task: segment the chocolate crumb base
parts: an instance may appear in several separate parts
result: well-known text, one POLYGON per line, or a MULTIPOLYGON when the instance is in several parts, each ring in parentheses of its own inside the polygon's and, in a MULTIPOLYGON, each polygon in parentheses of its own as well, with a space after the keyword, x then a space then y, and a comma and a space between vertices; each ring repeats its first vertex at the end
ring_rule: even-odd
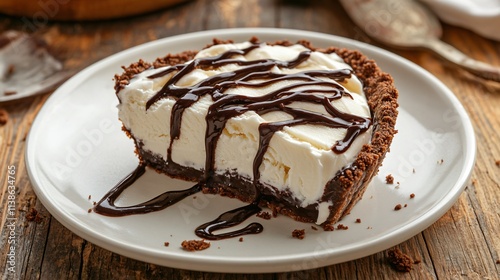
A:
POLYGON ((402 272, 410 272, 414 263, 413 259, 409 256, 401 252, 402 251, 397 248, 395 248, 388 251, 387 254, 388 255, 387 259, 392 268, 397 271, 402 272))
POLYGON ((199 251, 204 250, 210 247, 210 243, 205 241, 206 240, 184 240, 181 244, 182 248, 187 251, 199 251))
MULTIPOLYGON (((291 194, 287 192, 280 192, 268 185, 261 190, 260 206, 270 208, 273 213, 277 213, 289 216, 300 222, 307 222, 311 223, 316 221, 318 214, 318 210, 313 206, 305 208, 299 206, 300 202, 294 200, 291 194), (279 193, 277 195, 271 192, 279 193)), ((244 202, 251 203, 255 197, 257 192, 253 183, 250 179, 232 173, 230 174, 214 174, 212 178, 212 187, 203 187, 202 191, 205 193, 216 194, 232 198, 236 198, 244 202)), ((202 172, 193 168, 181 166, 174 163, 168 164, 161 158, 153 155, 147 151, 139 149, 138 153, 143 162, 157 171, 168 175, 175 178, 196 182, 202 180, 203 176, 202 172)), ((265 219, 271 218, 271 214, 267 212, 259 212, 258 216, 265 219)))
MULTIPOLYGON (((332 225, 349 212, 363 195, 371 179, 377 172, 387 152, 394 136, 397 132, 395 126, 398 113, 398 92, 390 75, 381 71, 374 61, 369 59, 357 51, 331 47, 324 49, 319 49, 312 46, 310 42, 303 40, 298 42, 309 49, 329 53, 334 52, 352 67, 354 74, 363 82, 365 94, 372 113, 373 124, 372 137, 369 144, 365 144, 352 164, 340 171, 326 186, 321 202, 331 202, 330 213, 327 219, 322 225, 325 230, 332 230, 332 225)), ((122 67, 125 71, 119 75, 115 75, 115 88, 116 92, 125 87, 134 76, 147 69, 184 63, 194 58, 196 51, 186 51, 178 54, 169 54, 151 63, 141 60, 127 67, 122 67)), ((290 195, 285 193, 283 198, 276 199, 276 189, 272 188, 263 188, 269 192, 264 194, 263 204, 272 210, 273 214, 280 213, 304 222, 316 222, 317 210, 299 211, 290 206, 297 205, 290 195)), ((230 179, 236 176, 230 176, 224 180, 218 180, 230 183, 227 185, 221 184, 218 189, 203 189, 207 192, 237 197, 243 201, 249 202, 254 198, 255 188, 242 187, 245 190, 239 190, 240 186, 230 179)), ((136 146, 140 158, 159 171, 181 179, 195 181, 202 177, 202 172, 198 171, 199 176, 188 177, 184 176, 179 168, 154 164, 143 157, 148 153, 136 146)), ((293 44, 288 41, 280 41, 271 44, 287 46, 293 44)), ((213 45, 231 42, 214 39, 213 45)), ((258 38, 250 38, 250 42, 258 42, 258 38)), ((132 135, 124 128, 128 135, 132 135)))

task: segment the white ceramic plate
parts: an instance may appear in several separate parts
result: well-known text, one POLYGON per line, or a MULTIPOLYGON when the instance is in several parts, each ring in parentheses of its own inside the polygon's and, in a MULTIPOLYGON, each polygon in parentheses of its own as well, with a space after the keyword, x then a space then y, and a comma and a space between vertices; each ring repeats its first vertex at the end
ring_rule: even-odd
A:
MULTIPOLYGON (((275 272, 308 269, 346 261, 369 255, 393 246, 419 233, 443 215, 457 199, 468 181, 474 162, 476 148, 473 129, 466 113, 453 94, 433 76, 409 61, 383 50, 358 42, 325 34, 283 29, 251 29, 216 30, 189 34, 162 39, 127 50, 105 59, 87 68, 62 85, 47 101, 34 122, 27 143, 26 159, 29 175, 39 199, 54 217, 72 231, 90 242, 117 253, 147 262, 184 269, 223 272, 275 272), (112 76, 121 71, 120 67, 142 58, 150 61, 169 52, 173 53, 203 47, 215 37, 243 41, 255 35, 264 41, 309 39, 317 46, 335 45, 359 50, 377 61, 381 68, 393 75, 400 92, 400 115, 396 125, 399 131, 379 173, 360 202, 342 222, 350 229, 330 232, 312 229, 310 224, 303 224, 281 216, 267 221, 253 216, 249 221, 257 221, 264 225, 264 232, 257 235, 246 235, 241 243, 237 238, 211 242, 211 247, 205 251, 189 252, 180 249, 182 240, 199 239, 194 233, 195 227, 243 204, 233 199, 198 194, 162 211, 148 214, 114 218, 87 212, 114 184, 136 167, 137 162, 132 141, 125 136, 117 119, 117 100, 114 94, 112 76), (306 229, 306 239, 300 240, 290 237, 293 229, 306 229), (385 177, 391 173, 400 186, 385 184, 385 177), (399 211, 393 210, 396 204, 408 205, 399 211), (416 198, 409 199, 412 192, 416 198), (362 223, 354 223, 359 218, 362 223)), ((169 189, 189 187, 191 183, 175 181, 154 172, 148 172, 129 190, 123 195, 119 203, 131 203, 143 201, 169 189)))

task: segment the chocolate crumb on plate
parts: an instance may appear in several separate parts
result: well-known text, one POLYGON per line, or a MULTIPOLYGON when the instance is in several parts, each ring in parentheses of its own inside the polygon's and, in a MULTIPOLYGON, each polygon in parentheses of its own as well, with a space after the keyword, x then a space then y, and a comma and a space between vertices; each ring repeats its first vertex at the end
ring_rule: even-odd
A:
POLYGON ((239 242, 243 242, 244 238, 243 240, 243 237, 240 237, 239 240, 239 242))
POLYGON ((392 268, 400 272, 410 272, 414 263, 413 259, 399 250, 398 248, 395 248, 388 251, 388 261, 392 268))
POLYGON ((413 193, 412 194, 411 192, 410 197, 412 200, 415 196, 415 194, 413 193))
POLYGON ((199 251, 204 250, 210 247, 210 243, 205 241, 204 239, 200 240, 184 240, 181 244, 182 248, 187 251, 199 251))
POLYGON ((318 230, 318 228, 314 226, 311 226, 311 230, 312 229, 316 231, 318 230))
POLYGON ((394 177, 390 174, 388 175, 387 175, 385 179, 387 184, 393 184, 394 182, 394 177))
POLYGON ((334 231, 334 226, 329 224, 330 225, 323 226, 323 229, 326 231, 334 231))
POLYGON ((355 223, 361 223, 361 219, 359 218, 358 217, 355 221, 355 223))
POLYGON ((256 214, 256 216, 260 218, 266 219, 267 220, 271 219, 271 213, 267 212, 262 212, 262 211, 256 214))
POLYGON ((402 209, 402 205, 401 204, 397 204, 394 208, 395 211, 397 211, 401 209, 402 209))
POLYGON ((304 239, 305 235, 305 229, 300 229, 302 230, 296 229, 292 231, 292 237, 300 239, 304 239))
POLYGON ((6 90, 8 91, 4 91, 4 95, 6 96, 9 96, 17 94, 17 91, 11 90, 6 90))
POLYGON ((164 242, 164 246, 167 247, 169 246, 169 242, 164 242))
POLYGON ((338 230, 347 230, 348 228, 348 226, 342 224, 338 224, 337 227, 338 230))

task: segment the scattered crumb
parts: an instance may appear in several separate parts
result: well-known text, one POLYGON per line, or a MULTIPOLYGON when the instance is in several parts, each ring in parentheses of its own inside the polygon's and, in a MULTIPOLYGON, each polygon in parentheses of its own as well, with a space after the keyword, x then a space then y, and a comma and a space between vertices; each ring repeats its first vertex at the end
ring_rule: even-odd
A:
POLYGON ((305 229, 300 229, 302 230, 296 229, 292 231, 292 237, 300 239, 304 239, 305 237, 305 229))
POLYGON ((98 204, 97 203, 96 201, 93 201, 93 204, 94 206, 98 204))
POLYGON ((187 251, 200 251, 206 249, 210 247, 210 243, 205 241, 204 239, 200 240, 184 240, 181 244, 182 248, 187 251))
POLYGON ((361 223, 361 219, 359 218, 358 217, 355 221, 355 223, 361 223))
POLYGON ((38 212, 35 208, 31 208, 27 214, 26 215, 26 219, 31 222, 33 221, 37 223, 40 223, 43 219, 43 218, 38 212))
POLYGON ((496 160, 495 162, 496 166, 499 166, 500 168, 500 160, 496 160))
POLYGON ((318 230, 315 226, 311 226, 311 229, 317 231, 318 230))
POLYGON ((330 224, 323 226, 324 230, 327 231, 334 231, 334 226, 330 224))
POLYGON ((4 95, 7 96, 13 95, 17 94, 17 91, 10 90, 8 91, 4 91, 4 95))
POLYGON ((90 213, 92 212, 92 208, 89 208, 87 212, 90 213))
POLYGON ((88 198, 88 200, 91 200, 91 195, 89 195, 88 198))
POLYGON ((168 247, 170 243, 168 242, 164 242, 164 246, 167 247, 168 247))
POLYGON ((496 262, 496 264, 500 264, 500 260, 499 258, 496 262))
POLYGON ((405 209, 407 206, 407 204, 404 204, 405 209))
POLYGON ((198 197, 196 196, 191 197, 194 199, 195 199, 198 197))
POLYGON ((394 182, 394 177, 390 174, 388 175, 387 175, 385 179, 387 184, 393 184, 394 182))
POLYGON ((412 170, 413 173, 416 173, 416 171, 414 167, 412 170))
POLYGON ((399 249, 395 248, 396 249, 389 250, 388 253, 388 261, 392 268, 400 272, 408 272, 412 269, 412 265, 414 262, 411 257, 401 252, 399 249))
POLYGON ((438 161, 438 164, 443 164, 444 163, 444 159, 442 159, 438 161))
POLYGON ((257 214, 256 216, 267 220, 271 219, 271 214, 268 212, 262 212, 262 211, 258 213, 257 214))
POLYGON ((401 204, 397 204, 394 208, 394 210, 398 211, 398 210, 402 209, 402 205, 401 204))
POLYGON ((3 109, 0 109, 0 126, 1 126, 5 125, 8 121, 9 117, 7 111, 3 109))
POLYGON ((374 229, 370 226, 368 226, 367 229, 374 229))
POLYGON ((14 64, 10 64, 8 67, 6 75, 6 79, 7 78, 13 75, 15 71, 15 66, 14 64))
POLYGON ((415 194, 413 193, 412 194, 411 192, 410 197, 412 200, 415 196, 415 194))
POLYGON ((415 259, 417 260, 414 260, 413 264, 417 264, 421 263, 421 260, 419 259, 415 259))
POLYGON ((239 240, 239 242, 243 242, 244 238, 243 240, 243 237, 240 237, 239 240))
POLYGON ((278 209, 276 208, 275 207, 272 211, 272 216, 276 218, 278 215, 278 209))
POLYGON ((338 224, 337 226, 337 230, 347 230, 348 228, 349 227, 342 224, 338 224))

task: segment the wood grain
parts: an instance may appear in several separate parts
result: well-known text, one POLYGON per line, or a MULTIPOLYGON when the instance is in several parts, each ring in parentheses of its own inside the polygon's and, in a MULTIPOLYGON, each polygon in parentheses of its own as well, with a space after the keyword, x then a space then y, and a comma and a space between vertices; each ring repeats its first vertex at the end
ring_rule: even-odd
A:
MULTIPOLYGON (((241 275, 200 272, 163 267, 130 259, 103 249, 80 238, 64 227, 47 212, 34 193, 26 172, 24 154, 26 136, 33 120, 50 94, 0 105, 9 115, 9 121, 0 128, 0 199, 1 203, 0 270, 3 279, 281 279, 500 279, 500 166, 496 163, 500 158, 500 87, 482 82, 446 65, 432 54, 420 51, 411 51, 386 48, 420 65, 437 77, 455 93, 472 119, 478 144, 476 165, 470 183, 455 205, 440 219, 423 232, 396 246, 413 258, 422 261, 407 273, 396 272, 387 264, 387 250, 356 260, 326 267, 283 273, 241 275), (8 166, 16 166, 16 274, 8 274, 8 197, 6 175, 8 166), (29 221, 26 216, 34 208, 42 218, 40 222, 29 221)), ((369 39, 360 28, 354 26, 338 3, 333 1, 239 0, 197 0, 145 15, 116 20, 88 22, 52 22, 41 25, 28 25, 20 18, 0 16, 0 31, 11 29, 32 31, 41 34, 64 62, 67 69, 79 70, 113 53, 159 38, 200 30, 235 27, 277 27, 310 30, 343 36, 384 47, 369 39)), ((500 43, 485 39, 465 29, 445 25, 443 39, 476 59, 500 66, 500 43)))

